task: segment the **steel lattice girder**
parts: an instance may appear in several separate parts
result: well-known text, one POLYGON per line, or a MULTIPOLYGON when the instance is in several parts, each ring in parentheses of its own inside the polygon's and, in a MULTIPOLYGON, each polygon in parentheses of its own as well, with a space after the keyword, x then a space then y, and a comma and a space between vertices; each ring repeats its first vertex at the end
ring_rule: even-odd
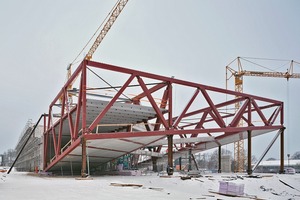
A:
MULTIPOLYGON (((199 137, 200 141, 193 143, 195 149, 202 150, 234 142, 247 137, 245 133, 252 131, 254 136, 283 128, 283 102, 262 97, 237 92, 177 79, 92 61, 84 60, 75 71, 49 106, 49 112, 45 121, 44 146, 44 170, 50 170, 69 162, 79 163, 80 159, 82 137, 88 141, 87 148, 91 155, 92 162, 95 166, 112 160, 118 157, 148 146, 160 140, 164 140, 167 135, 175 135, 180 138, 188 138, 199 137), (88 82, 87 69, 103 70, 101 72, 126 75, 121 85, 110 87, 116 91, 108 100, 102 100, 99 95, 94 99, 90 98, 88 82), (186 106, 182 106, 179 115, 174 115, 175 98, 173 87, 184 87, 183 94, 179 96, 184 98, 186 106), (139 93, 126 101, 120 101, 122 95, 133 86, 138 89, 139 93), (67 89, 77 81, 78 87, 75 97, 78 102, 71 104, 68 98, 72 92, 67 89), (237 103, 241 104, 240 109, 236 112, 226 109, 233 106, 237 103), (215 98, 215 95, 230 96, 224 101, 215 98), (244 121, 244 127, 237 127, 240 120, 244 121), (210 136, 212 140, 200 140, 204 137, 210 136), (192 91, 189 97, 185 94, 186 90, 192 91), (148 105, 141 105, 146 100, 148 105), (55 108, 60 110, 54 113, 55 108), (155 102, 160 98, 160 103, 155 102)), ((185 143, 183 144, 175 144, 178 151, 185 150, 193 144, 185 143)), ((154 151, 158 152, 162 148, 154 146, 154 151)))

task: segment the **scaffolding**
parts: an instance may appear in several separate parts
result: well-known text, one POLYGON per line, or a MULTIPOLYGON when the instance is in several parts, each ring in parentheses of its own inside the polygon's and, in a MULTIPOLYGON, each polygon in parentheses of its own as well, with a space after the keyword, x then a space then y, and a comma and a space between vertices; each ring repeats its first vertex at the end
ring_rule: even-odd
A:
POLYGON ((16 153, 18 154, 21 150, 25 143, 29 136, 30 138, 27 143, 20 155, 16 163, 15 164, 16 169, 19 171, 34 171, 41 170, 43 165, 42 164, 43 159, 42 158, 43 144, 42 140, 43 132, 43 127, 39 125, 31 136, 30 135, 34 127, 34 122, 33 124, 32 120, 28 120, 19 138, 19 142, 18 142, 16 147, 15 148, 16 153))

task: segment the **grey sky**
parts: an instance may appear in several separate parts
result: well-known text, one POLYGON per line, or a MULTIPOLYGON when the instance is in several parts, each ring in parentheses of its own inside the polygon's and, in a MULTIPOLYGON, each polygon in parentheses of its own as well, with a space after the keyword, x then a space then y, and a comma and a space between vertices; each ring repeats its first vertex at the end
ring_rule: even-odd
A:
MULTIPOLYGON (((182 1, 176 0, 152 1, 129 0, 128 4, 94 55, 94 60, 178 78, 215 86, 225 88, 225 66, 238 56, 259 57, 300 60, 300 28, 299 24, 300 14, 300 2, 295 0, 281 1, 224 1, 208 0, 204 1, 188 0, 182 1)), ((64 83, 66 75, 66 67, 76 56, 106 16, 116 1, 106 0, 99 1, 49 0, 42 1, 32 0, 23 1, 19 0, 4 1, 0 0, 0 42, 1 74, 0 85, 1 89, 0 118, 0 154, 9 148, 14 148, 21 132, 28 119, 36 121, 41 114, 48 111, 48 106, 64 83)), ((298 150, 299 135, 297 125, 300 119, 299 90, 300 80, 290 80, 287 87, 285 79, 250 78, 245 77, 244 92, 250 93, 280 100, 287 102, 289 123, 284 123, 289 125, 286 150, 292 153, 298 150)), ((254 154, 259 155, 271 136, 264 136, 254 144, 254 154)), ((270 156, 278 157, 278 149, 271 150, 270 156)))

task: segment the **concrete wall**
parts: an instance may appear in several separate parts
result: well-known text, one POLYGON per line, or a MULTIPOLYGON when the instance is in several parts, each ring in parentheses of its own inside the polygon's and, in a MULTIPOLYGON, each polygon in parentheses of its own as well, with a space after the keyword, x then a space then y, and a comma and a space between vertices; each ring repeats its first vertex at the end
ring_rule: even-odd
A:
POLYGON ((230 173, 231 171, 231 160, 230 155, 225 155, 221 156, 221 171, 226 173, 230 173))

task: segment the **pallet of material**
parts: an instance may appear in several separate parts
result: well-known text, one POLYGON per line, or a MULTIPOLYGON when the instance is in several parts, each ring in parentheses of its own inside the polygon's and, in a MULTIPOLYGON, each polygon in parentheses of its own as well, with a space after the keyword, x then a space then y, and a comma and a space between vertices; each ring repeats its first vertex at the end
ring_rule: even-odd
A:
POLYGON ((244 184, 240 184, 231 182, 224 181, 220 181, 219 184, 219 193, 223 194, 232 195, 236 195, 240 196, 244 195, 244 184))

